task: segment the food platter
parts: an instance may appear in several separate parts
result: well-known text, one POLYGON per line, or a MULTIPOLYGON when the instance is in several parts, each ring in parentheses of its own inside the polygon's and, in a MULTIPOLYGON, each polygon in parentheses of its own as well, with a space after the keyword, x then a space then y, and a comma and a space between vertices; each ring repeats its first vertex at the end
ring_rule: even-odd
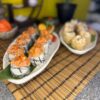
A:
POLYGON ((79 50, 74 49, 71 47, 66 43, 65 42, 62 36, 62 34, 63 28, 62 28, 59 33, 61 43, 70 51, 73 53, 78 55, 82 55, 88 52, 94 48, 95 48, 98 38, 98 34, 96 32, 95 39, 95 40, 88 45, 82 50, 81 51, 79 50))
MULTIPOLYGON (((43 64, 42 62, 40 65, 36 66, 36 68, 28 75, 20 79, 9 79, 7 80, 15 84, 22 84, 29 81, 30 80, 35 77, 43 71, 48 65, 55 54, 59 48, 60 44, 60 41, 58 35, 55 33, 52 34, 56 37, 56 40, 55 41, 51 43, 49 48, 50 48, 49 52, 47 54, 45 59, 46 59, 43 64)), ((3 60, 3 69, 5 69, 9 64, 8 54, 7 51, 4 55, 3 60)), ((15 40, 10 44, 11 45, 7 48, 9 49, 12 44, 14 44, 15 40)))

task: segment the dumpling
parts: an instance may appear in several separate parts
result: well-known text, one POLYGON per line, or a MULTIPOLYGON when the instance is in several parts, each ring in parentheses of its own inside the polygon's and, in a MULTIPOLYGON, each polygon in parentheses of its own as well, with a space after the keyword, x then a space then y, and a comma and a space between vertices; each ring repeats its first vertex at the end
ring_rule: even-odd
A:
POLYGON ((63 36, 64 41, 68 44, 70 44, 72 39, 75 37, 75 32, 66 32, 68 33, 64 33, 63 36))
POLYGON ((84 37, 85 37, 86 41, 86 43, 87 45, 91 43, 91 34, 88 32, 82 31, 81 33, 80 31, 80 35, 84 37))
POLYGON ((71 42, 71 46, 75 49, 79 50, 83 50, 85 48, 86 44, 86 39, 80 35, 76 35, 78 36, 75 36, 71 42))
POLYGON ((77 25, 77 32, 86 31, 88 31, 88 28, 86 24, 81 22, 80 21, 77 25))
POLYGON ((63 31, 63 33, 70 32, 74 31, 74 26, 70 23, 65 23, 63 31))
POLYGON ((71 22, 70 22, 74 27, 78 24, 78 20, 71 20, 71 22))

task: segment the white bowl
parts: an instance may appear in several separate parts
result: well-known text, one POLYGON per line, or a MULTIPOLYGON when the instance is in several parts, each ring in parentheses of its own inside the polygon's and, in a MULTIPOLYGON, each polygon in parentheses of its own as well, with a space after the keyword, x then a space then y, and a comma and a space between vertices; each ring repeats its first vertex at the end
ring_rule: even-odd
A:
POLYGON ((62 30, 64 29, 61 29, 59 33, 60 39, 62 43, 67 49, 73 53, 78 55, 82 55, 88 52, 93 49, 96 45, 98 36, 98 34, 96 34, 96 37, 94 42, 92 42, 88 45, 87 46, 86 48, 80 51, 81 50, 77 50, 72 48, 66 43, 65 42, 63 39, 62 34, 62 30))
POLYGON ((0 39, 8 39, 13 37, 16 33, 18 29, 18 27, 16 25, 13 29, 12 27, 12 30, 8 32, 4 32, 0 33, 0 39))

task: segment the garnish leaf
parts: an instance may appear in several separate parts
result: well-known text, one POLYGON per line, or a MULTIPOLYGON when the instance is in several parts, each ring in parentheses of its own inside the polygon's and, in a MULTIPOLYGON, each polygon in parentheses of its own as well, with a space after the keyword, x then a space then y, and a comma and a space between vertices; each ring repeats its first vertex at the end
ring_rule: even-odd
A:
POLYGON ((10 67, 10 66, 9 64, 6 68, 1 71, 0 72, 0 80, 9 79, 10 79, 14 76, 11 74, 10 67))
POLYGON ((92 42, 94 42, 95 41, 95 37, 97 36, 93 35, 92 34, 91 41, 92 42))
POLYGON ((36 67, 37 66, 33 66, 31 63, 30 68, 30 72, 32 72, 36 67))
MULTIPOLYGON (((21 77, 17 77, 13 76, 10 70, 10 66, 11 67, 9 64, 6 68, 1 71, 0 72, 0 80, 13 79, 21 79, 21 77)), ((31 63, 30 68, 30 73, 34 70, 35 66, 34 67, 31 63)))
POLYGON ((74 49, 71 44, 68 44, 68 46, 73 49, 74 49))

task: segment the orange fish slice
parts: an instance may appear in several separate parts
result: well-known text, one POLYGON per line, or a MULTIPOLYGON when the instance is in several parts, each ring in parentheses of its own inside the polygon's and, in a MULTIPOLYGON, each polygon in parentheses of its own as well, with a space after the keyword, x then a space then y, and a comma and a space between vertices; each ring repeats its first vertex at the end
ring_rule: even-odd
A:
POLYGON ((32 47, 29 51, 29 57, 38 57, 42 52, 43 54, 43 50, 44 50, 42 45, 36 45, 32 47))
POLYGON ((21 55, 17 57, 13 60, 11 62, 12 65, 16 65, 18 68, 28 66, 30 65, 30 61, 29 58, 25 57, 27 56, 21 55))

